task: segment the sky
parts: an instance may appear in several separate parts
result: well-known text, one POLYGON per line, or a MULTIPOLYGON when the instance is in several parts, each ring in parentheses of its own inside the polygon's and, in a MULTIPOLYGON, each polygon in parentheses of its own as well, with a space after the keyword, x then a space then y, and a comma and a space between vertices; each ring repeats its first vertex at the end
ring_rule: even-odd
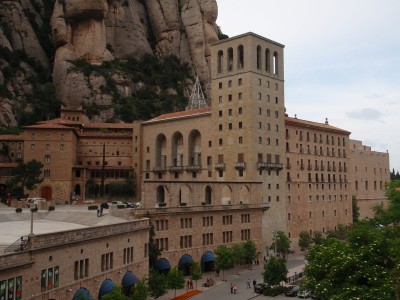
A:
POLYGON ((390 160, 390 169, 400 170, 400 0, 254 0, 217 0, 218 8, 218 16, 217 23, 223 33, 231 37, 248 32, 252 32, 285 45, 284 53, 285 83, 285 104, 288 115, 292 117, 296 114, 298 118, 323 123, 327 117, 329 124, 352 132, 349 138, 362 141, 364 145, 371 146, 373 151, 389 152, 390 160))

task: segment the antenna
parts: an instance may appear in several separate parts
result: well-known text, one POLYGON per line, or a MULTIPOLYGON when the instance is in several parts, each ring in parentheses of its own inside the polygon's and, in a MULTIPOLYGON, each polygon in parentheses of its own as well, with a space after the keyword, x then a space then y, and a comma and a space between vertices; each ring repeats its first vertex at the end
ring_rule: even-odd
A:
POLYGON ((199 108, 208 107, 208 105, 204 97, 204 95, 201 88, 200 82, 198 77, 197 75, 195 85, 193 86, 189 102, 187 106, 186 105, 186 110, 198 109, 199 108))

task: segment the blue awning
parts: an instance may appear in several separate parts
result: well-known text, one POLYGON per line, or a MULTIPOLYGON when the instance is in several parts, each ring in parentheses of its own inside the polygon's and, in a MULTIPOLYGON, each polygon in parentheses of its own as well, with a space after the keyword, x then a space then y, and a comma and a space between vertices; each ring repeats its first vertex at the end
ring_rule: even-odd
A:
POLYGON ((159 258, 157 262, 155 267, 157 271, 162 271, 166 270, 171 269, 171 268, 170 264, 168 260, 164 258, 159 258))
POLYGON ((75 293, 72 299, 73 300, 80 300, 82 299, 93 300, 93 299, 89 292, 86 288, 79 288, 75 293))
POLYGON ((201 263, 211 262, 215 261, 216 257, 212 252, 208 251, 204 253, 201 258, 201 263))
POLYGON ((129 271, 125 273, 122 279, 122 286, 125 287, 129 287, 134 285, 135 283, 136 285, 137 280, 136 276, 130 271, 129 271))
POLYGON ((99 290, 98 299, 101 300, 101 297, 112 292, 112 290, 115 285, 115 283, 110 279, 105 279, 102 283, 99 290))
POLYGON ((186 254, 184 255, 180 258, 180 259, 178 263, 179 266, 182 266, 189 262, 192 262, 193 260, 191 256, 187 254, 186 254))

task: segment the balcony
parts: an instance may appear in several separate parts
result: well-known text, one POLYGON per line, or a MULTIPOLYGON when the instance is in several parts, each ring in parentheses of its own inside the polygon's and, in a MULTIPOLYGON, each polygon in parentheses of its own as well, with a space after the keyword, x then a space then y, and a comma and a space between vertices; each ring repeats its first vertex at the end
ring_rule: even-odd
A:
POLYGON ((240 170, 244 170, 246 167, 246 163, 244 162, 235 162, 234 166, 236 170, 237 169, 240 170))
POLYGON ((258 162, 257 165, 257 169, 262 170, 262 169, 271 170, 279 170, 283 169, 283 164, 278 163, 274 163, 258 162))
POLYGON ((225 170, 226 168, 226 164, 224 163, 218 163, 214 165, 214 168, 217 170, 225 170))
POLYGON ((156 173, 163 173, 167 171, 169 169, 165 166, 160 166, 153 168, 153 172, 156 173))
POLYGON ((189 165, 191 166, 187 166, 185 167, 186 171, 191 172, 197 172, 201 171, 201 165, 189 165))
POLYGON ((168 171, 171 172, 181 172, 185 169, 184 168, 183 166, 170 166, 169 168, 168 166, 168 171))

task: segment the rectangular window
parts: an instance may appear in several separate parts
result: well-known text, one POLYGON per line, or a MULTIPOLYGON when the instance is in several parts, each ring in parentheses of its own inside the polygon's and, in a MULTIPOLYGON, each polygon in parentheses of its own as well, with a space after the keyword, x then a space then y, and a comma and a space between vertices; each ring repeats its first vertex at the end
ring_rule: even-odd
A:
POLYGON ((201 218, 203 219, 203 227, 208 227, 213 226, 213 216, 209 216, 201 218))
POLYGON ((50 163, 50 155, 45 155, 45 163, 50 163))
POLYGON ((35 144, 31 144, 31 150, 35 150, 35 144))
POLYGON ((180 236, 180 247, 181 249, 190 248, 192 247, 192 235, 187 235, 185 236, 180 236))
POLYGON ((74 279, 77 280, 82 279, 80 278, 88 277, 89 275, 89 259, 83 259, 74 262, 74 279))
POLYGON ((224 231, 223 234, 223 243, 231 243, 233 240, 233 232, 231 231, 224 231))
POLYGON ((229 80, 228 83, 228 87, 232 87, 232 80, 229 80))
POLYGON ((64 144, 60 144, 60 150, 64 150, 64 144))
POLYGON ((250 229, 245 229, 241 230, 241 240, 244 241, 250 240, 250 229))
POLYGON ((238 85, 241 86, 242 84, 242 78, 239 78, 238 81, 238 85))
POLYGON ((223 215, 222 217, 223 225, 232 225, 233 221, 233 216, 231 215, 223 215))
POLYGON ((229 94, 228 97, 228 101, 232 101, 232 94, 229 94))
POLYGON ((43 174, 44 172, 44 177, 47 178, 51 177, 50 176, 50 169, 44 169, 43 174))
POLYGON ((213 233, 206 233, 202 235, 202 242, 203 246, 212 245, 213 245, 213 233))
POLYGON ((239 107, 238 110, 238 114, 241 115, 242 113, 242 107, 239 107))
POLYGON ((238 99, 241 100, 242 100, 242 93, 239 93, 238 95, 238 99))

